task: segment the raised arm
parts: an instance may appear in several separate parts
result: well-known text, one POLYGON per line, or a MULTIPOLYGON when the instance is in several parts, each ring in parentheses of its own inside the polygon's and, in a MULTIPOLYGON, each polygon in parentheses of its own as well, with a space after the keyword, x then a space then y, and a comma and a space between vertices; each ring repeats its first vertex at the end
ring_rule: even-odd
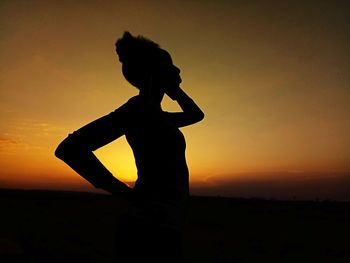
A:
POLYGON ((113 112, 90 123, 71 134, 59 144, 55 152, 56 157, 57 157, 63 161, 84 178, 97 188, 100 188, 116 195, 127 197, 131 194, 131 189, 113 176, 109 170, 102 164, 94 154, 93 151, 105 145, 123 135, 129 118, 127 110, 122 107, 113 112))
POLYGON ((177 89, 172 89, 167 91, 167 93, 173 100, 177 101, 183 112, 176 112, 172 113, 168 112, 166 113, 169 120, 173 123, 178 127, 181 127, 190 125, 200 121, 204 118, 204 114, 202 111, 192 99, 180 88, 175 88, 177 89))

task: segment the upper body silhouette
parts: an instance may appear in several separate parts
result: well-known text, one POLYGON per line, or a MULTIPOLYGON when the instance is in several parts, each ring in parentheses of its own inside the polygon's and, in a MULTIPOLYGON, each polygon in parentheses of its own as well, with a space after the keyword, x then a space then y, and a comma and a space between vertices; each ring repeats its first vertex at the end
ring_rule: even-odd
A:
MULTIPOLYGON (((117 196, 130 200, 136 205, 126 217, 122 224, 123 231, 118 231, 122 238, 119 245, 126 255, 128 243, 135 241, 134 238, 142 239, 146 234, 145 229, 153 225, 152 231, 153 235, 162 235, 163 242, 158 242, 158 246, 163 245, 164 238, 170 240, 172 230, 178 231, 181 225, 181 217, 184 210, 189 193, 189 173, 185 157, 186 140, 178 128, 193 124, 203 119, 204 114, 191 98, 180 88, 180 70, 174 65, 168 52, 162 49, 155 43, 141 36, 135 37, 126 31, 122 38, 117 41, 116 50, 122 65, 122 71, 127 81, 139 90, 139 94, 111 113, 100 118, 75 131, 60 143, 56 150, 55 155, 66 163, 73 169, 97 188, 103 189, 117 196), (134 188, 130 188, 111 174, 96 157, 93 151, 107 144, 125 134, 128 143, 132 149, 136 164, 138 177, 134 188), (166 112, 162 110, 161 103, 165 94, 178 103, 183 112, 166 112), (138 224, 144 226, 139 229, 134 226, 138 224), (172 229, 165 237, 166 229, 172 229), (129 231, 134 229, 134 235, 129 231)), ((151 248, 144 244, 138 248, 144 248, 144 253, 152 254, 151 248)))

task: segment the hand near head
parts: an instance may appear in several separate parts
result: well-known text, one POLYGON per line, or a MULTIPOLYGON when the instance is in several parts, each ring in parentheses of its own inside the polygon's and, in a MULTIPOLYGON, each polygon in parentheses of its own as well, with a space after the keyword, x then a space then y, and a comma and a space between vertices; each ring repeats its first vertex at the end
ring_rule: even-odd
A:
POLYGON ((181 92, 180 83, 181 85, 182 80, 180 76, 180 69, 175 66, 172 62, 169 55, 168 60, 165 60, 165 62, 159 63, 162 65, 157 67, 156 68, 152 75, 153 85, 157 88, 161 90, 173 100, 176 100, 177 95, 181 92))
POLYGON ((164 68, 158 68, 149 75, 147 83, 140 91, 145 98, 159 102, 162 100, 164 94, 168 95, 172 100, 176 100, 178 95, 181 91, 180 84, 182 80, 178 72, 173 70, 172 69, 173 65, 169 66, 165 66, 164 68))
POLYGON ((176 100, 180 92, 182 91, 179 85, 178 86, 174 86, 170 85, 165 88, 165 94, 171 98, 172 100, 176 100))

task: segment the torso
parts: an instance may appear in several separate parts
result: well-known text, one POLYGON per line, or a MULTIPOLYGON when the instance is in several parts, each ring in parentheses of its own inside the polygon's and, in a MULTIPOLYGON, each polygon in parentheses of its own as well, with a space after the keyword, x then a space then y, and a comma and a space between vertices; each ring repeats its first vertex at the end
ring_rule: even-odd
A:
POLYGON ((189 192, 189 185, 188 180, 189 175, 185 157, 185 151, 186 145, 184 136, 181 132, 167 117, 167 113, 147 103, 140 98, 134 97, 132 100, 132 106, 134 110, 133 118, 130 125, 126 131, 126 138, 133 151, 138 171, 138 178, 135 185, 135 191, 142 195, 170 199, 174 199, 187 197, 189 192))

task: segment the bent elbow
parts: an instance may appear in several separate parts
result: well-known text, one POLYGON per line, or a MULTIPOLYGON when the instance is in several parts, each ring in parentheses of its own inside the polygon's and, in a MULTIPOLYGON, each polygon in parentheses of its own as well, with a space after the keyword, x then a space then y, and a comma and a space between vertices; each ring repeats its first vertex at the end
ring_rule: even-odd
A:
POLYGON ((199 122, 203 120, 205 116, 205 114, 201 111, 200 111, 196 114, 195 118, 196 122, 199 122))
POLYGON ((201 111, 199 114, 199 121, 202 121, 203 120, 205 116, 204 112, 201 111))
POLYGON ((55 151, 54 153, 56 157, 60 159, 64 159, 64 158, 67 154, 68 150, 63 140, 58 146, 55 151))
POLYGON ((74 142, 71 137, 71 135, 70 135, 66 138, 59 144, 54 153, 56 157, 62 160, 66 159, 69 156, 76 150, 76 147, 74 142))

